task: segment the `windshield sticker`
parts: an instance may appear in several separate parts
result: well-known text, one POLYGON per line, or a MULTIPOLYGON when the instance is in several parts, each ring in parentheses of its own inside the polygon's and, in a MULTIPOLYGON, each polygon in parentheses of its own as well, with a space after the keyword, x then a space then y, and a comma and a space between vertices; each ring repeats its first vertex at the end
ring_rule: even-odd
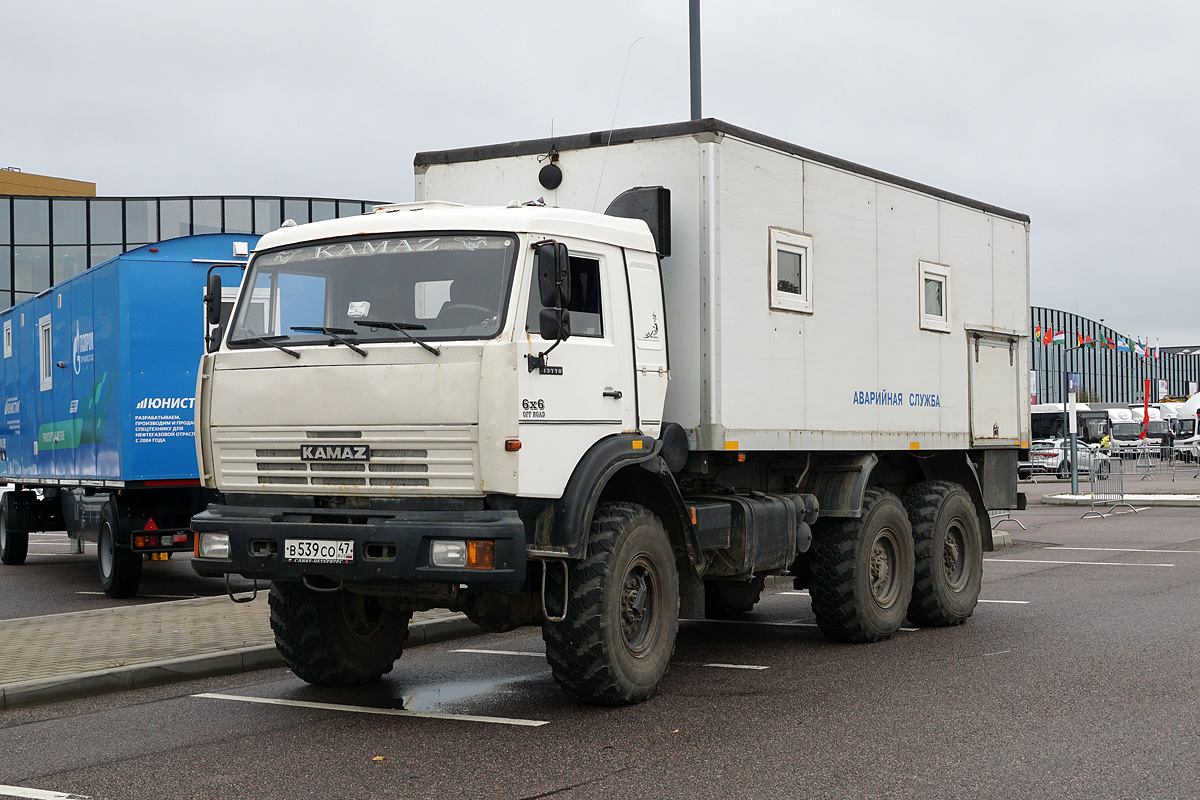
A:
POLYGON ((365 318, 369 316, 371 302, 367 301, 351 301, 347 311, 347 317, 352 318, 365 318))
POLYGON ((412 253, 434 251, 460 251, 503 250, 512 246, 509 237, 487 236, 449 238, 426 237, 343 242, 305 247, 269 255, 264 263, 275 264, 403 253, 412 253))

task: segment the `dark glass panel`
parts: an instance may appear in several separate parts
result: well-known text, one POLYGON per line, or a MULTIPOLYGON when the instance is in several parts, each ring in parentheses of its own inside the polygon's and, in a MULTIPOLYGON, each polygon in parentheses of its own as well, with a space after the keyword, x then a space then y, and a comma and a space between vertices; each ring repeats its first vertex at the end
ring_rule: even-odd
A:
POLYGON ((50 248, 45 246, 17 246, 14 251, 14 287, 17 291, 32 294, 42 291, 50 286, 50 248))
POLYGON ((285 199, 283 207, 283 220, 290 219, 294 220, 298 224, 304 224, 310 221, 308 206, 308 201, 299 199, 285 199))
POLYGON ((49 201, 45 199, 35 199, 13 198, 13 242, 19 244, 49 244, 49 201))
POLYGON ((0 198, 0 244, 7 244, 11 243, 10 216, 10 201, 6 198, 0 198))
POLYGON ((125 241, 133 243, 144 243, 158 241, 157 200, 126 200, 126 232, 125 241))
POLYGON ((56 244, 78 245, 87 244, 86 201, 71 199, 54 199, 53 204, 53 239, 56 244))
POLYGON ((232 233, 252 233, 251 219, 252 201, 247 198, 225 199, 224 222, 224 231, 232 233))
POLYGON ((123 232, 121 214, 121 200, 91 200, 90 205, 90 240, 92 244, 116 244, 123 241, 123 232))
POLYGON ((344 217, 361 215, 364 211, 364 204, 360 203, 346 202, 338 202, 338 217, 344 217))
POLYGON ((279 228, 281 221, 281 214, 280 201, 276 199, 259 198, 254 200, 254 233, 263 234, 279 228))
POLYGON ((84 271, 87 267, 87 248, 83 246, 54 246, 52 255, 53 263, 53 281, 56 283, 84 271))
POLYGON ((312 222, 336 218, 337 214, 336 203, 332 201, 318 201, 314 200, 312 203, 312 222))
POLYGON ((93 245, 89 250, 89 267, 93 267, 119 255, 124 251, 121 245, 107 245, 97 246, 93 245))
POLYGON ((179 200, 160 200, 160 240, 166 240, 191 235, 191 218, 190 201, 185 199, 179 200))
POLYGON ((221 202, 220 198, 206 198, 193 200, 193 234, 219 233, 222 229, 221 202))

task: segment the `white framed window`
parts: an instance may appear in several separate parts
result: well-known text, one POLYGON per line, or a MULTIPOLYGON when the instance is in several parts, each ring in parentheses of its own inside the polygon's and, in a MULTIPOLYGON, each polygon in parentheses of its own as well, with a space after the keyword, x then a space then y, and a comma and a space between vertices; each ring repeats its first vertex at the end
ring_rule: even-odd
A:
POLYGON ((5 320, 3 332, 3 357, 8 358, 12 356, 12 320, 5 320))
POLYGON ((920 327, 926 330, 949 333, 951 329, 950 324, 950 271, 948 266, 931 262, 919 261, 919 271, 920 279, 919 291, 920 303, 920 327))
POLYGON ((47 315, 39 319, 38 324, 40 377, 40 390, 44 392, 53 388, 53 362, 51 316, 47 315))
POLYGON ((808 313, 812 313, 811 264, 813 238, 809 235, 776 227, 770 227, 770 305, 772 309, 808 313))

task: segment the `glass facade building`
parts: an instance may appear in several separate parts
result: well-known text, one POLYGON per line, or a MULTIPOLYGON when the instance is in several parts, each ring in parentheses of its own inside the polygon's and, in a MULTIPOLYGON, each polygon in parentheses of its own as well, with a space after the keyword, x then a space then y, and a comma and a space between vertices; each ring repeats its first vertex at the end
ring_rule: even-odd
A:
POLYGON ((1138 338, 1122 334, 1099 322, 1075 314, 1042 307, 1032 307, 1030 327, 1031 349, 1031 398, 1035 403, 1064 402, 1066 375, 1070 373, 1080 375, 1079 402, 1132 403, 1143 402, 1145 381, 1151 380, 1150 402, 1157 402, 1159 381, 1166 380, 1167 395, 1173 398, 1184 398, 1200 389, 1200 354, 1161 353, 1159 358, 1142 356, 1099 345, 1124 339, 1131 346, 1138 338), (1046 344, 1044 338, 1047 328, 1053 333, 1064 332, 1063 342, 1046 344), (1079 337, 1098 344, 1080 346, 1079 337))
POLYGON ((298 224, 361 214, 380 203, 358 200, 264 196, 83 197, 0 195, 0 308, 5 308, 39 293, 62 280, 127 251, 159 241, 202 233, 235 233, 262 234, 278 228, 283 220, 294 219, 298 224))

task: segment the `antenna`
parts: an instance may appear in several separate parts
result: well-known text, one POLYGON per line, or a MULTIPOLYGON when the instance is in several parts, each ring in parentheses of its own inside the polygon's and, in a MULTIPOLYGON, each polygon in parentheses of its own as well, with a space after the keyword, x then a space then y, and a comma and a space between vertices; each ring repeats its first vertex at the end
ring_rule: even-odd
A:
POLYGON ((597 182, 597 186, 592 211, 594 212, 598 203, 598 199, 603 176, 605 169, 607 157, 607 151, 610 146, 624 83, 633 47, 645 37, 643 36, 634 40, 629 47, 619 87, 613 115, 608 132, 608 138, 605 147, 601 170, 597 182))

